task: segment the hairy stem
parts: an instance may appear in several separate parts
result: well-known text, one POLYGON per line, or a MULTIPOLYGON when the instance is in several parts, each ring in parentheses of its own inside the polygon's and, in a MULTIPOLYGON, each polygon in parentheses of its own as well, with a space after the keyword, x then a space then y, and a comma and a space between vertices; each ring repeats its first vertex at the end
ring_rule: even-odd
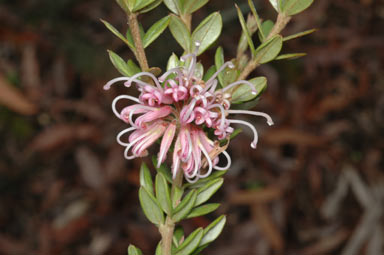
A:
MULTIPOLYGON (((270 33, 265 40, 266 41, 278 34, 283 30, 290 20, 292 18, 289 16, 285 16, 284 14, 280 13, 279 13, 275 24, 270 33)), ((238 79, 239 80, 243 80, 247 78, 251 72, 255 70, 260 64, 257 60, 254 59, 249 62, 248 63, 241 73, 238 79)))
POLYGON ((144 49, 142 41, 140 34, 139 24, 137 18, 137 14, 133 13, 129 13, 128 16, 128 24, 133 37, 134 42, 136 50, 134 51, 137 60, 138 60, 140 67, 143 71, 148 71, 149 68, 148 63, 144 49))
MULTIPOLYGON (((160 226, 159 231, 162 237, 162 255, 171 255, 172 244, 173 236, 175 225, 175 223, 170 215, 167 215, 166 219, 165 224, 160 226)), ((183 176, 183 172, 179 169, 175 179, 173 180, 171 194, 172 192, 171 197, 173 197, 173 194, 176 187, 180 187, 182 186, 183 176)))

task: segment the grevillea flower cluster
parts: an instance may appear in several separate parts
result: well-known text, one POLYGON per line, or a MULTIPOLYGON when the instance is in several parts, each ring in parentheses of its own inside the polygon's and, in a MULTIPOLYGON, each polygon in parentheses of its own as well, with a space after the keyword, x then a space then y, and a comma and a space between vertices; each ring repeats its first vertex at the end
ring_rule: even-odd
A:
POLYGON ((231 109, 231 94, 236 87, 244 84, 250 87, 253 94, 257 94, 255 87, 251 82, 244 80, 237 81, 223 88, 218 88, 217 75, 226 68, 233 68, 232 62, 227 62, 213 74, 206 82, 196 74, 196 52, 181 57, 181 61, 189 63, 188 67, 178 67, 169 70, 159 77, 154 76, 151 72, 141 72, 131 77, 119 77, 108 82, 104 87, 107 91, 114 83, 124 81, 124 86, 129 87, 135 84, 140 92, 139 98, 128 95, 120 95, 113 100, 112 107, 114 114, 131 126, 120 132, 117 137, 117 142, 125 148, 124 157, 128 159, 146 156, 148 148, 161 138, 160 149, 158 156, 158 168, 166 159, 167 155, 173 147, 172 166, 172 174, 174 179, 180 168, 184 173, 185 178, 190 182, 194 182, 201 178, 209 176, 213 169, 218 170, 227 170, 231 164, 231 159, 228 153, 219 146, 219 141, 228 138, 234 131, 233 124, 244 124, 253 131, 254 137, 250 147, 256 148, 258 137, 255 127, 246 121, 232 118, 232 114, 246 114, 265 117, 269 125, 273 124, 271 117, 261 112, 231 109), (116 108, 117 102, 123 99, 127 99, 136 103, 123 108, 120 112, 116 108), (225 155, 226 164, 219 164, 219 154, 225 155))

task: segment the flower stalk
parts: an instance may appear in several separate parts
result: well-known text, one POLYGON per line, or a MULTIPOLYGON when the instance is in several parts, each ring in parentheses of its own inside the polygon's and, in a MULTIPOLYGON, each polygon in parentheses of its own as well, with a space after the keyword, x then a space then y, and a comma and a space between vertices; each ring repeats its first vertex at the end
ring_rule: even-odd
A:
POLYGON ((128 16, 128 23, 133 39, 135 45, 135 49, 136 49, 134 53, 136 58, 139 63, 140 67, 142 71, 148 71, 149 69, 148 61, 145 52, 140 32, 139 24, 137 18, 137 14, 135 13, 129 13, 128 16))

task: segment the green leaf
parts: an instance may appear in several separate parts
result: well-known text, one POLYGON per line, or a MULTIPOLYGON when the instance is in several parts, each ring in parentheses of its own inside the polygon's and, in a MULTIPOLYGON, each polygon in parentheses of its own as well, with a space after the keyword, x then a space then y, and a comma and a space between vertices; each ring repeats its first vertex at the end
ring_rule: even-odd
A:
POLYGON ((255 47, 249 31, 247 26, 243 15, 240 9, 237 5, 235 5, 237 10, 238 17, 242 28, 243 32, 245 35, 247 39, 248 43, 249 46, 253 57, 255 52, 255 47))
POLYGON ((248 3, 250 7, 252 13, 255 18, 258 29, 262 32, 260 34, 262 38, 261 41, 264 41, 265 36, 266 37, 262 30, 261 20, 260 19, 253 2, 252 0, 248 0, 248 3))
POLYGON ((198 78, 202 79, 202 78, 204 74, 204 69, 203 65, 199 62, 196 64, 194 76, 198 78))
POLYGON ((139 11, 139 13, 144 13, 148 12, 152 10, 158 6, 164 1, 162 0, 157 0, 155 1, 149 5, 139 11))
POLYGON ((123 10, 128 13, 130 12, 129 7, 126 0, 116 0, 116 1, 123 10))
POLYGON ((184 236, 184 232, 182 227, 181 226, 177 226, 174 231, 173 238, 173 242, 176 248, 177 247, 178 247, 180 243, 180 242, 184 236))
POLYGON ((130 75, 133 75, 137 73, 141 72, 141 70, 135 63, 135 62, 130 59, 127 62, 127 67, 130 73, 133 73, 130 75))
MULTIPOLYGON (((217 71, 224 63, 224 56, 223 49, 222 47, 218 47, 215 54, 215 65, 217 71)), ((223 72, 220 72, 218 75, 218 79, 222 87, 226 86, 224 85, 223 76, 223 72)))
POLYGON ((281 12, 288 16, 296 15, 297 14, 303 11, 309 7, 313 2, 315 0, 281 0, 281 12))
POLYGON ((278 1, 276 0, 269 0, 269 1, 273 7, 276 11, 279 11, 278 5, 278 1))
POLYGON ((180 63, 179 59, 175 53, 172 53, 172 54, 167 63, 167 71, 174 68, 179 67, 180 67, 180 63))
POLYGON ((132 12, 132 8, 133 9, 136 2, 136 0, 125 0, 125 1, 127 4, 130 11, 131 12, 132 12))
POLYGON ((198 247, 201 240, 203 236, 203 232, 204 232, 202 228, 198 228, 188 236, 180 246, 176 249, 175 254, 176 255, 189 255, 198 247))
POLYGON ((176 186, 175 186, 172 198, 173 208, 175 208, 180 202, 182 196, 184 192, 184 188, 180 188, 176 186))
POLYGON ((259 31, 258 35, 261 42, 264 42, 265 38, 267 38, 271 31, 274 25, 274 22, 270 20, 267 20, 263 22, 260 30, 259 31), (262 30, 262 34, 261 32, 262 30))
POLYGON ((209 182, 213 180, 215 180, 224 175, 227 171, 216 171, 209 176, 205 178, 203 178, 194 183, 187 183, 183 185, 183 187, 192 189, 199 188, 203 187, 205 185, 209 182))
POLYGON ((156 248, 155 255, 162 255, 162 248, 161 241, 160 241, 156 248))
POLYGON ((175 13, 176 14, 180 14, 182 13, 181 10, 182 5, 180 1, 181 0, 164 0, 164 2, 168 9, 175 13))
POLYGON ((145 34, 143 40, 143 45, 145 49, 147 47, 162 34, 167 27, 170 21, 170 16, 166 16, 158 21, 148 29, 148 30, 145 34))
POLYGON ((114 27, 109 23, 106 21, 101 19, 101 20, 108 29, 116 36, 127 44, 131 49, 133 52, 135 49, 135 47, 132 39, 132 42, 128 40, 114 27))
POLYGON ((219 217, 213 222, 204 229, 204 234, 199 246, 202 246, 212 242, 213 241, 219 236, 223 229, 226 222, 226 218, 225 215, 223 215, 219 217))
POLYGON ((171 172, 165 164, 161 164, 159 168, 157 168, 157 161, 156 156, 153 156, 152 158, 152 162, 154 166, 157 171, 158 172, 163 174, 163 175, 169 183, 171 183, 173 182, 171 174, 171 172))
POLYGON ((140 185, 146 189, 151 195, 154 195, 153 184, 152 177, 150 172, 149 169, 145 163, 142 163, 140 170, 140 185))
POLYGON ((305 56, 306 56, 306 53, 291 53, 290 54, 286 54, 278 55, 280 56, 276 57, 275 61, 276 60, 291 59, 290 60, 298 58, 305 56))
POLYGON ((206 4, 210 0, 185 0, 184 5, 184 13, 186 13, 190 14, 196 11, 206 4))
POLYGON ((207 201, 222 185, 224 181, 223 178, 219 178, 209 182, 202 187, 198 189, 197 194, 198 192, 195 204, 195 206, 199 205, 207 201))
POLYGON ((262 44, 256 49, 255 54, 255 61, 256 61, 261 64, 269 62, 276 58, 280 51, 281 51, 282 45, 282 38, 280 35, 276 35, 270 39, 262 44))
POLYGON ((177 222, 183 219, 192 209, 195 204, 195 203, 197 196, 197 192, 196 190, 192 190, 186 195, 179 205, 175 208, 174 213, 172 219, 176 222, 177 222))
POLYGON ((316 31, 316 29, 311 29, 309 30, 308 30, 298 33, 288 36, 283 38, 283 41, 286 41, 297 38, 310 34, 316 31))
POLYGON ((214 12, 202 21, 197 27, 192 34, 192 42, 198 42, 200 43, 199 50, 197 55, 199 55, 205 51, 212 43, 214 43, 219 36, 221 32, 222 28, 222 20, 221 16, 218 12, 214 12))
POLYGON ((245 84, 242 84, 237 87, 236 88, 233 92, 232 95, 231 103, 236 104, 244 102, 249 101, 257 97, 261 94, 261 92, 265 90, 267 83, 267 79, 264 77, 258 77, 250 80, 248 81, 255 85, 255 88, 257 92, 257 94, 253 95, 252 90, 249 85, 245 84))
POLYGON ((141 206, 144 212, 144 213, 150 222, 157 225, 162 224, 164 221, 164 216, 157 201, 154 196, 147 191, 144 187, 140 187, 139 192, 139 198, 141 206))
POLYGON ((213 64, 207 71, 204 75, 203 80, 206 81, 210 78, 212 77, 212 75, 216 72, 216 68, 213 64))
POLYGON ((126 63, 122 58, 112 51, 110 50, 108 50, 109 56, 110 59, 115 68, 123 75, 126 76, 132 76, 132 72, 129 71, 126 63))
POLYGON ((129 245, 128 250, 128 255, 142 255, 142 251, 133 245, 131 245, 133 244, 129 245))
POLYGON ((197 217, 210 213, 216 210, 220 205, 219 203, 211 203, 209 204, 203 205, 195 208, 188 214, 186 218, 190 218, 197 217))
POLYGON ((191 36, 189 30, 181 19, 173 15, 171 15, 170 23, 169 24, 169 28, 173 36, 182 48, 187 52, 191 52, 191 36))
POLYGON ((153 3, 156 0, 136 0, 135 4, 132 10, 132 12, 136 12, 153 3))
POLYGON ((156 176, 155 184, 156 194, 157 199, 163 211, 169 215, 172 213, 172 204, 170 196, 170 190, 167 182, 163 174, 159 173, 156 176))

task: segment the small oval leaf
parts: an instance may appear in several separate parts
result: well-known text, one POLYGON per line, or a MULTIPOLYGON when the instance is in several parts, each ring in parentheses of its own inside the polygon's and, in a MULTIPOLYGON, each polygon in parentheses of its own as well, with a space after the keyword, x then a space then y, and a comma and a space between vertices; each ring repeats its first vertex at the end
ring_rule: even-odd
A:
POLYGON ((175 209, 172 218, 175 222, 177 222, 183 219, 190 212, 195 204, 195 203, 197 196, 197 192, 196 190, 192 190, 187 194, 181 202, 175 209))
POLYGON ((216 210, 220 205, 219 203, 211 203, 209 204, 203 205, 195 208, 188 214, 186 218, 190 218, 197 217, 208 214, 216 210))
POLYGON ((163 1, 164 0, 157 0, 155 1, 149 5, 139 11, 139 13, 145 13, 150 11, 160 5, 163 1))
POLYGON ((192 42, 198 42, 200 43, 199 50, 197 55, 199 55, 205 51, 212 43, 216 41, 220 34, 222 29, 222 20, 221 15, 217 12, 215 12, 210 15, 202 21, 194 31, 192 34, 192 42))
POLYGON ((133 6, 132 12, 136 12, 146 7, 154 2, 156 0, 136 0, 135 3, 134 8, 133 6))
POLYGON ((225 215, 223 215, 219 217, 213 222, 204 229, 204 234, 199 246, 203 246, 213 241, 219 236, 223 229, 226 222, 226 218, 225 215))
POLYGON ((141 206, 144 212, 144 213, 150 222, 157 225, 162 224, 164 221, 164 216, 162 211, 161 210, 159 205, 154 196, 147 191, 144 187, 140 187, 139 192, 139 198, 141 206))
POLYGON ((233 92, 232 95, 231 103, 236 104, 249 101, 259 96, 265 90, 267 83, 267 79, 264 77, 257 77, 250 80, 248 81, 255 85, 255 88, 257 92, 257 94, 253 95, 250 86, 246 84, 239 85, 233 92))
POLYGON ((129 245, 128 250, 128 255, 142 255, 142 251, 133 245, 131 245, 133 244, 129 245))
POLYGON ((179 0, 164 0, 164 2, 168 9, 175 13, 176 14, 181 14, 180 8, 181 10, 181 4, 179 0))
POLYGON ((201 240, 203 236, 203 232, 204 232, 202 228, 198 228, 188 236, 180 246, 176 249, 175 254, 176 255, 189 255, 198 247, 201 240))
POLYGON ((112 51, 110 50, 108 50, 109 57, 111 61, 114 66, 122 75, 127 76, 132 76, 132 72, 129 71, 126 63, 122 58, 112 51))
POLYGON ((123 41, 130 47, 133 52, 135 49, 133 42, 133 39, 132 41, 128 41, 118 30, 109 23, 106 21, 101 19, 101 20, 108 29, 116 36, 123 41))
POLYGON ((290 16, 295 15, 303 11, 309 7, 313 2, 315 0, 281 0, 281 13, 282 11, 285 15, 290 16))
POLYGON ((172 68, 180 67, 180 63, 179 59, 175 53, 172 53, 172 54, 167 63, 167 70, 174 69, 172 68))
POLYGON ((197 194, 198 192, 195 204, 195 206, 199 205, 207 201, 222 185, 224 181, 224 179, 223 178, 219 178, 209 182, 202 187, 198 189, 197 194))
POLYGON ((281 50, 282 46, 282 36, 278 35, 276 35, 270 39, 262 44, 256 49, 255 54, 255 60, 256 62, 261 64, 269 62, 275 59, 281 50))
POLYGON ((210 0, 185 0, 184 5, 184 13, 186 13, 190 14, 196 11, 206 4, 210 0))
POLYGON ((170 192, 168 184, 163 174, 159 173, 156 176, 155 184, 156 194, 157 199, 160 205, 164 212, 170 215, 172 211, 172 204, 170 196, 170 192))
POLYGON ((170 18, 171 17, 167 16, 161 19, 151 26, 145 34, 143 40, 143 45, 145 49, 147 47, 162 34, 169 24, 170 18))
POLYGON ((153 184, 152 177, 149 169, 145 163, 142 163, 140 170, 140 185, 146 189, 150 194, 154 195, 153 184))
POLYGON ((169 28, 173 36, 179 44, 185 51, 190 52, 191 50, 191 37, 187 27, 181 19, 173 15, 171 15, 169 26, 169 28))

